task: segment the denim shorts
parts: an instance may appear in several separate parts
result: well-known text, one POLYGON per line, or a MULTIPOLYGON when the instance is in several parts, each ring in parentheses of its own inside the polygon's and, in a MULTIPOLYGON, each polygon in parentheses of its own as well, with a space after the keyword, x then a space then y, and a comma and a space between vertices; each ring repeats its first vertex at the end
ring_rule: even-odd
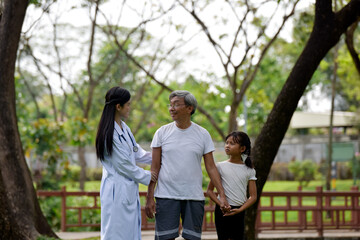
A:
POLYGON ((180 217, 182 221, 182 237, 186 239, 193 240, 201 240, 202 227, 204 212, 204 201, 190 200, 178 200, 172 199, 156 198, 155 230, 155 240, 162 240, 176 238, 179 236, 180 217))

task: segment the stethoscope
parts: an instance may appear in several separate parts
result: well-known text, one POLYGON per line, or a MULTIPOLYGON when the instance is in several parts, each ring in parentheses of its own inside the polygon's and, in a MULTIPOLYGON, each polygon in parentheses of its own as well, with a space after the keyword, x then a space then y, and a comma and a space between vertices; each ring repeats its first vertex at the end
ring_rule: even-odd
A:
MULTIPOLYGON (((138 152, 138 148, 133 139, 130 135, 128 131, 126 131, 132 143, 133 147, 133 152, 138 152)), ((121 137, 122 137, 124 141, 125 141, 129 148, 130 149, 131 149, 130 145, 127 142, 126 137, 125 139, 124 135, 120 135, 117 131, 116 129, 115 129, 118 134, 119 139, 122 144, 122 141, 121 137)), ((123 130, 122 130, 123 132, 125 131, 123 130)))

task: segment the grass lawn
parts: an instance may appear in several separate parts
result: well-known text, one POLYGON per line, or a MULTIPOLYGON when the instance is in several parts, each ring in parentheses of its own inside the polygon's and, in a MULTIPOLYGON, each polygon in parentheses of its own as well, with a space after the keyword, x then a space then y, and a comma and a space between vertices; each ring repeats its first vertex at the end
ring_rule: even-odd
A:
MULTIPOLYGON (((267 181, 263 189, 263 191, 297 191, 298 189, 299 183, 295 181, 267 181)), ((336 183, 336 190, 339 191, 349 191, 353 185, 353 180, 348 179, 346 180, 337 180, 336 183)), ((325 181, 312 181, 305 187, 303 187, 303 191, 315 191, 316 187, 322 186, 326 186, 325 185, 325 181)), ((359 186, 359 182, 357 185, 359 186)), ((323 188, 325 191, 325 187, 323 188)))

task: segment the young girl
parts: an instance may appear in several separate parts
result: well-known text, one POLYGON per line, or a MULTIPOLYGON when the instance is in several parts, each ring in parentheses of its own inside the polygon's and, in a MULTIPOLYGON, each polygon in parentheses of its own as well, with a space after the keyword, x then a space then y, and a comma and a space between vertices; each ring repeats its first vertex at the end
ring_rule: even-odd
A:
POLYGON ((137 144, 133 135, 130 129, 123 120, 128 118, 130 110, 130 94, 128 90, 118 87, 113 87, 107 93, 105 99, 105 104, 99 124, 96 140, 96 153, 103 166, 103 172, 100 191, 101 211, 101 240, 108 240, 116 239, 121 240, 141 240, 141 213, 138 186, 139 183, 147 185, 152 181, 156 181, 157 174, 143 169, 137 166, 136 163, 140 163, 151 164, 152 160, 151 153, 144 150, 137 144))
POLYGON ((255 170, 252 165, 250 157, 251 149, 251 143, 247 133, 237 131, 231 133, 226 137, 225 148, 225 152, 230 158, 226 161, 218 163, 217 166, 219 172, 221 176, 222 184, 225 192, 226 198, 232 209, 224 213, 220 210, 219 203, 220 203, 214 192, 214 184, 210 181, 207 191, 208 196, 216 203, 215 214, 215 222, 218 238, 220 240, 239 240, 244 238, 244 222, 245 210, 255 203, 257 196, 255 170), (249 186, 249 198, 247 198, 247 186, 249 186))

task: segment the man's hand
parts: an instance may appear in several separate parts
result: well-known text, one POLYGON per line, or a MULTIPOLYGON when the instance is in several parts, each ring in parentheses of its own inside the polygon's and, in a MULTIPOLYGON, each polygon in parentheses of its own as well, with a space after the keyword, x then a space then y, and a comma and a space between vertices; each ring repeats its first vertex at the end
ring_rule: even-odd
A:
POLYGON ((154 219, 154 215, 156 212, 156 205, 154 199, 155 198, 147 198, 146 203, 145 210, 147 217, 152 219, 153 217, 154 219))
POLYGON ((227 201, 225 196, 220 196, 220 208, 223 213, 224 214, 230 211, 231 209, 231 208, 227 201))

